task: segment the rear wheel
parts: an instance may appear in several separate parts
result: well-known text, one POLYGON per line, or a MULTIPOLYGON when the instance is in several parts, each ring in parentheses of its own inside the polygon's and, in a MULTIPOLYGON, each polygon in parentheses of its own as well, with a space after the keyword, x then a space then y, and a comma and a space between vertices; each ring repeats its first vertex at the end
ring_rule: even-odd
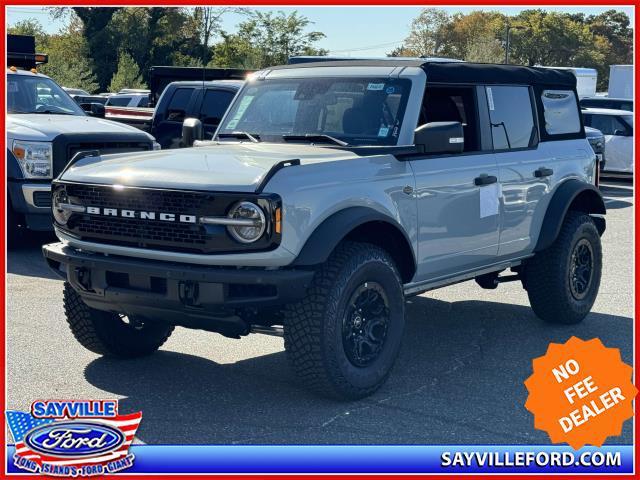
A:
POLYGON ((388 376, 398 354, 404 327, 404 298, 401 280, 395 265, 387 253, 379 247, 364 243, 346 242, 341 244, 316 274, 306 298, 302 301, 287 308, 285 312, 285 348, 292 366, 304 383, 313 390, 324 395, 342 399, 357 399, 371 394, 381 386, 388 376))
POLYGON ((154 352, 166 341, 173 331, 174 326, 159 322, 144 322, 115 313, 102 311, 88 307, 82 300, 80 296, 69 284, 65 282, 64 289, 64 307, 67 321, 74 336, 79 343, 89 350, 100 355, 124 358, 133 358, 148 355, 154 352))
POLYGON ((588 314, 594 303, 598 292, 602 270, 602 250, 599 233, 591 217, 583 212, 568 212, 558 237, 549 249, 539 253, 526 264, 524 284, 527 290, 531 306, 537 316, 550 323, 572 324, 579 323, 588 314))

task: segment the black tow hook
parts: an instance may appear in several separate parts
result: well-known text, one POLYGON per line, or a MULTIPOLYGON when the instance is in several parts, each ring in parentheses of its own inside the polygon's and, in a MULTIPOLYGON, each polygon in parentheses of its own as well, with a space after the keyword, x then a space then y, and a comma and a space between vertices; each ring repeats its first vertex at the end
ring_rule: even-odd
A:
POLYGON ((198 305, 199 289, 199 283, 192 281, 181 281, 178 287, 179 297, 182 304, 186 306, 193 306, 198 305))
POLYGON ((88 269, 81 267, 75 267, 75 274, 77 281, 78 285, 85 291, 91 291, 91 273, 88 269))

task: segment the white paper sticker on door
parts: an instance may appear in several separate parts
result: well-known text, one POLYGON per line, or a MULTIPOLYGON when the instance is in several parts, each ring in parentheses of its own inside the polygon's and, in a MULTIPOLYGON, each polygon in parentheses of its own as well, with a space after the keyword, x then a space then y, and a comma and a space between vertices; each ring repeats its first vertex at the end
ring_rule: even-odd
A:
POLYGON ((490 111, 494 111, 495 109, 492 91, 492 88, 490 87, 486 87, 487 98, 488 102, 489 109, 490 111))
POLYGON ((498 183, 488 185, 479 187, 480 195, 480 218, 484 218, 490 216, 499 214, 499 207, 500 187, 498 183))

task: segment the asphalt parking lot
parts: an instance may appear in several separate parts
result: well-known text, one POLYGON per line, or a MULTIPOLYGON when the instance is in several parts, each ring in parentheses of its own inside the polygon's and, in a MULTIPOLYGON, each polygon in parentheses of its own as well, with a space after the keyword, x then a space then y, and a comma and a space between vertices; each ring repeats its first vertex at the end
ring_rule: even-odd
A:
MULTIPOLYGON (((631 183, 608 182, 603 188, 608 207, 607 230, 604 239, 604 270, 599 296, 591 314, 578 326, 548 326, 534 316, 519 282, 503 284, 496 290, 484 290, 470 281, 413 298, 407 305, 407 329, 401 354, 387 384, 371 398, 350 404, 321 399, 300 389, 286 362, 282 339, 255 334, 237 341, 212 333, 177 329, 160 351, 147 358, 128 362, 102 358, 83 349, 73 338, 65 323, 62 306, 62 282, 49 272, 40 254, 40 244, 48 239, 37 238, 8 253, 7 289, 8 409, 28 410, 31 402, 36 398, 120 399, 120 411, 126 413, 141 410, 144 414, 137 441, 150 444, 326 444, 338 443, 407 444, 548 444, 547 434, 533 429, 533 418, 524 407, 527 394, 523 382, 531 373, 531 359, 544 354, 549 342, 564 342, 573 335, 586 339, 599 337, 606 346, 620 348, 624 362, 633 361, 633 203, 631 183)), ((632 423, 627 420, 622 435, 608 443, 632 443, 632 423)))

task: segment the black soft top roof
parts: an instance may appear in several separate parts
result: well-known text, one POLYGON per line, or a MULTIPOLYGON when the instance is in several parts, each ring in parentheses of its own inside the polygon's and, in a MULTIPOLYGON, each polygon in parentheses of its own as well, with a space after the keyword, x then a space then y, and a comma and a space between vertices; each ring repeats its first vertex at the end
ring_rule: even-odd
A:
POLYGON ((549 68, 494 64, 474 63, 455 61, 433 61, 417 59, 396 59, 392 57, 388 59, 370 60, 356 60, 316 61, 277 66, 267 68, 274 70, 319 67, 346 67, 369 66, 406 67, 420 67, 426 72, 428 83, 467 84, 510 84, 543 85, 569 88, 574 89, 576 85, 576 76, 569 71, 549 68))

